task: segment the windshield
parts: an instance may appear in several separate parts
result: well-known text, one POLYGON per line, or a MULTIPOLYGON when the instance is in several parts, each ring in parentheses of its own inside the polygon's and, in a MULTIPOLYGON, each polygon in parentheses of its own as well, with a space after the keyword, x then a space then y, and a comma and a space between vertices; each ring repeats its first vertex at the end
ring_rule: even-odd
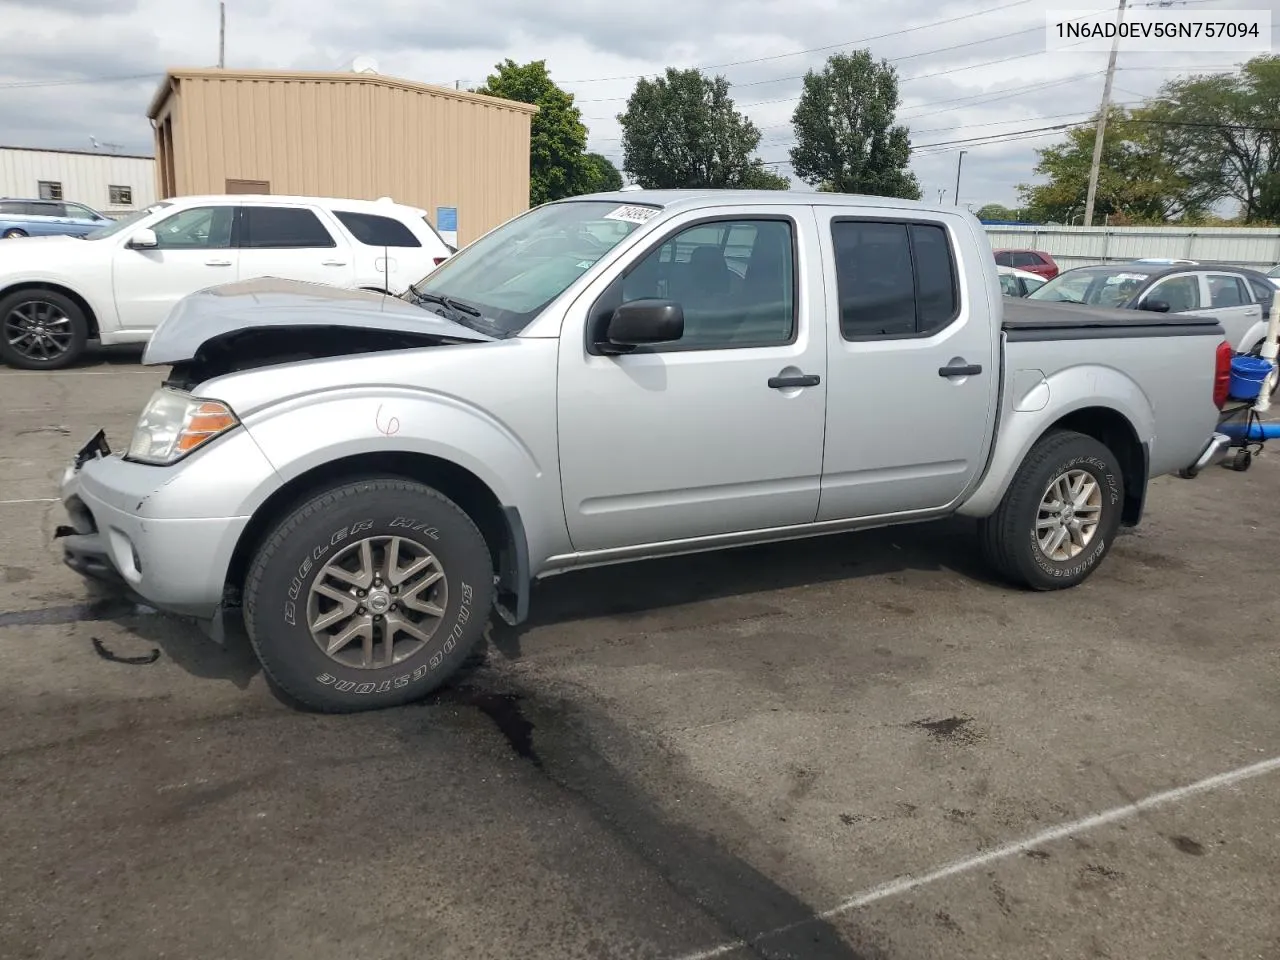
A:
POLYGON ((85 234, 83 238, 87 240, 100 240, 117 234, 147 216, 171 205, 167 202, 159 202, 139 211, 134 212, 117 220, 112 224, 97 229, 85 234))
POLYGON ((525 327, 550 303, 605 254, 661 209, 651 206, 599 201, 569 201, 543 205, 505 224, 465 248, 431 272, 405 295, 406 299, 442 297, 479 311, 478 325, 499 336, 513 336, 525 327))
POLYGON ((1149 279, 1151 273, 1129 266, 1120 267, 1091 267, 1079 268, 1060 274, 1030 294, 1027 299, 1056 302, 1066 302, 1113 308, 1125 305, 1149 279))

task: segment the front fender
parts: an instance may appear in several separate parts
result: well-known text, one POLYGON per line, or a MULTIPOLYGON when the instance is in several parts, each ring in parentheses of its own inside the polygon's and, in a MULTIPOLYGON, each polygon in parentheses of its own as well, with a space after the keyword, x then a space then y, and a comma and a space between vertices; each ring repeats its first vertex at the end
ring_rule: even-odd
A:
POLYGON ((456 397, 424 389, 370 385, 302 395, 248 413, 242 423, 285 484, 318 467, 342 459, 374 454, 405 453, 437 457, 469 471, 489 487, 504 508, 515 508, 521 514, 532 554, 555 549, 563 538, 552 526, 559 505, 558 476, 554 468, 555 450, 537 451, 507 425, 487 411, 456 397))
POLYGON ((1118 370, 1101 365, 1084 364, 1070 367, 1047 376, 1028 376, 1028 370, 1018 370, 1008 378, 994 449, 982 480, 958 511, 961 515, 978 517, 987 516, 994 512, 1033 445, 1055 424, 1072 413, 1091 408, 1109 409, 1121 415, 1133 429, 1140 443, 1151 443, 1155 435, 1155 413, 1150 400, 1136 381, 1118 370))

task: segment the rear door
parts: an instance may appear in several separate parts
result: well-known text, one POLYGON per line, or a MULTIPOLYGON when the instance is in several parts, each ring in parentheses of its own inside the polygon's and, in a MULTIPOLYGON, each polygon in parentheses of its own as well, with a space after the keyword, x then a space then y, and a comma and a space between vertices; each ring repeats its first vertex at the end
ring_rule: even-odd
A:
POLYGON ((818 521, 848 519, 942 508, 956 501, 983 466, 993 433, 1000 374, 996 326, 986 284, 986 264, 966 222, 959 218, 916 220, 898 210, 880 216, 846 216, 841 208, 818 208, 819 228, 826 249, 829 374, 822 487, 818 521))
POLYGON ((351 288, 356 286, 352 246, 337 230, 324 223, 316 210, 308 206, 277 204, 245 204, 240 207, 239 242, 239 271, 241 279, 271 277, 351 288))
POLYGON ((1205 274, 1209 307, 1205 312, 1221 322, 1228 339, 1233 348, 1239 351, 1246 351, 1252 346, 1253 338, 1249 336, 1256 326, 1264 319, 1262 306, 1253 294, 1245 277, 1241 275, 1224 272, 1211 272, 1205 274))
POLYGON ((113 285, 121 332, 153 330, 180 299, 192 292, 238 279, 238 252, 233 245, 234 206, 229 205, 209 205, 180 210, 152 225, 157 241, 157 247, 136 249, 122 243, 114 249, 112 267, 113 285))

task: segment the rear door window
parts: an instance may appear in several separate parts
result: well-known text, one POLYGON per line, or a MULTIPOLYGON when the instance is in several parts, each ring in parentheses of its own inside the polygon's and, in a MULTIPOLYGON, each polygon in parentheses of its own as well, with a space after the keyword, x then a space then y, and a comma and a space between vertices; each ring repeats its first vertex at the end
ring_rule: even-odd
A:
POLYGON ((244 206, 243 210, 241 247, 260 249, 324 248, 336 247, 335 240, 312 210, 300 207, 244 206))
POLYGON ((932 335, 947 326, 958 316, 959 288, 955 262, 945 229, 935 224, 836 220, 832 225, 842 336, 848 340, 932 335))
POLYGON ((1242 278, 1234 275, 1216 274, 1211 274, 1207 277, 1210 294, 1210 308, 1223 308, 1236 307, 1250 304, 1252 300, 1247 287, 1242 278))

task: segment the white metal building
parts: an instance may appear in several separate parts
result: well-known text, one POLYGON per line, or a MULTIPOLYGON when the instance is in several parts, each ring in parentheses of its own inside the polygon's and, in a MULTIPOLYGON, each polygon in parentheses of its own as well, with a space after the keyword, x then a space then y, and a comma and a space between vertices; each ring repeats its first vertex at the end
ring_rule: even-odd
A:
POLYGON ((83 204, 108 216, 123 214, 145 207, 156 199, 155 160, 151 157, 93 151, 57 150, 0 146, 0 197, 64 200, 83 204))
POLYGON ((1181 227, 1174 226, 1096 227, 1055 225, 990 225, 985 228, 993 248, 1015 248, 1043 250, 1052 255, 1062 269, 1143 258, 1180 258, 1212 263, 1219 262, 1265 270, 1280 262, 1280 229, 1273 227, 1181 227))

